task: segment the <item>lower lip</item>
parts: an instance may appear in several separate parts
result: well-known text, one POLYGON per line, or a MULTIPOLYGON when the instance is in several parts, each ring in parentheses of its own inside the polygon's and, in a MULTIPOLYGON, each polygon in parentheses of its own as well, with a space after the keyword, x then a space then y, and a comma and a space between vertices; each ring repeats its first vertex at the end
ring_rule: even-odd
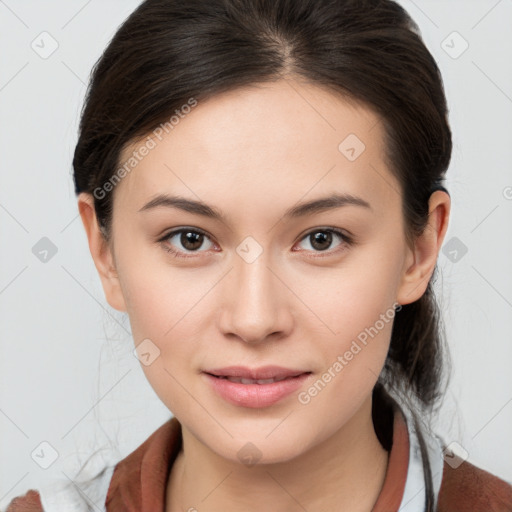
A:
POLYGON ((272 405, 300 388, 306 380, 310 377, 311 373, 307 373, 280 381, 267 384, 245 384, 233 382, 224 378, 218 378, 203 372, 215 391, 222 397, 229 402, 235 405, 252 408, 260 408, 272 405))

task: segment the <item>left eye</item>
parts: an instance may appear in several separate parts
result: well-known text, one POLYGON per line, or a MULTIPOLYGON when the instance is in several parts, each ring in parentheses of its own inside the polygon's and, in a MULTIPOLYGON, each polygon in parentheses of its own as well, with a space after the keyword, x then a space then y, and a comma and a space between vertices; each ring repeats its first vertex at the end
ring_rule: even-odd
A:
POLYGON ((351 240, 350 238, 339 230, 332 228, 328 228, 324 229, 317 229, 305 235, 302 240, 306 240, 309 241, 309 246, 312 247, 315 252, 327 252, 333 241, 333 235, 334 235, 341 239, 341 246, 350 244, 351 240))
POLYGON ((196 229, 186 229, 182 228, 182 229, 171 232, 159 240, 160 242, 164 242, 172 240, 176 238, 185 250, 185 251, 173 249, 166 244, 163 245, 167 251, 173 253, 177 256, 183 256, 179 253, 188 251, 195 252, 201 252, 196 250, 203 245, 204 240, 209 238, 206 234, 196 229))

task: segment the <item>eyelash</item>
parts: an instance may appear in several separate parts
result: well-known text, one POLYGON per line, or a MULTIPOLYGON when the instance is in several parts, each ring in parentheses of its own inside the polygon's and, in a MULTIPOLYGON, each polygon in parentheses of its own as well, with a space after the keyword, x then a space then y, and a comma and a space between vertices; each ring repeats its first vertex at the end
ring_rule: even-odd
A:
MULTIPOLYGON (((326 227, 322 228, 315 228, 304 235, 300 240, 301 241, 315 233, 319 232, 328 233, 326 232, 332 233, 340 237, 342 241, 339 248, 333 250, 317 251, 319 254, 311 257, 315 258, 320 257, 330 256, 346 249, 346 247, 354 244, 354 240, 339 229, 332 227, 326 227)), ((183 258, 191 258, 198 257, 194 254, 187 254, 172 248, 168 245, 163 242, 165 242, 176 235, 185 232, 189 232, 201 234, 207 238, 210 239, 206 232, 198 228, 188 228, 184 227, 170 232, 161 237, 157 242, 161 243, 165 251, 174 255, 174 257, 183 258)))

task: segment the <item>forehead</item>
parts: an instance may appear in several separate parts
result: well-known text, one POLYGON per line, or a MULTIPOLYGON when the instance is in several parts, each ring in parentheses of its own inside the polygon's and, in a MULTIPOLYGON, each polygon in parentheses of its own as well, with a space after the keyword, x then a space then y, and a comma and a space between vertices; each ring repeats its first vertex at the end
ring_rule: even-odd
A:
MULTIPOLYGON (((116 202, 122 207, 137 210, 156 193, 171 192, 190 197, 210 198, 212 203, 222 207, 228 201, 244 201, 258 208, 267 208, 269 204, 283 202, 284 196, 296 201, 305 195, 316 196, 334 189, 383 203, 395 200, 398 187, 385 164, 382 124, 378 115, 371 109, 318 86, 289 80, 241 88, 218 95, 190 109, 157 137, 154 133, 148 134, 154 144, 116 187, 116 202)), ((147 142, 147 138, 126 148, 120 159, 120 165, 147 142)))

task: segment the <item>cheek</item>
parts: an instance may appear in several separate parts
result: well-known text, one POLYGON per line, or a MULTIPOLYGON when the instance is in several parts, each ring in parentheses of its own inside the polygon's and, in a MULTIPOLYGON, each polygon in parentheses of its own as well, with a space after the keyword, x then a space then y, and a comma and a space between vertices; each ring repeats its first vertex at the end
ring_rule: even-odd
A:
POLYGON ((372 383, 380 373, 388 352, 395 312, 393 305, 375 290, 375 295, 364 300, 353 301, 349 308, 339 307, 337 314, 337 320, 331 325, 335 335, 320 338, 321 342, 317 347, 324 354, 325 372, 330 373, 324 377, 329 382, 334 381, 346 390, 361 386, 365 387, 365 383, 372 383))
POLYGON ((382 314, 393 308, 400 279, 401 260, 398 251, 394 251, 384 244, 373 243, 357 250, 331 268, 311 266, 307 273, 301 269, 295 271, 294 275, 287 277, 288 282, 294 282, 293 289, 304 306, 301 306, 301 319, 306 319, 310 329, 315 328, 327 338, 335 342, 336 337, 345 340, 355 337, 365 328, 374 324, 382 314))
POLYGON ((151 261, 144 260, 144 253, 137 255, 124 263, 121 278, 123 291, 135 341, 136 343, 139 338, 154 337, 157 342, 164 342, 168 337, 173 337, 175 332, 180 330, 182 324, 189 326, 198 306, 219 279, 216 272, 206 271, 199 276, 196 269, 181 268, 167 264, 165 250, 156 260, 154 255, 145 254, 152 257, 151 261))
POLYGON ((298 286, 310 311, 314 313, 307 312, 308 323, 305 328, 316 335, 314 349, 321 353, 325 368, 319 383, 304 398, 304 402, 322 393, 323 398, 313 400, 326 405, 331 399, 346 405, 355 403, 370 392, 383 367, 388 352, 395 312, 395 299, 399 278, 400 258, 390 245, 382 242, 366 246, 335 269, 316 269, 315 273, 303 278, 298 286))
POLYGON ((181 296, 179 301, 174 293, 163 293, 161 289, 157 291, 149 287, 137 290, 137 298, 131 301, 129 314, 133 337, 145 376, 153 390, 171 412, 181 411, 190 406, 191 393, 190 384, 195 358, 200 351, 199 341, 204 334, 204 319, 198 314, 202 311, 194 306, 198 300, 196 296, 181 296), (147 365, 144 359, 143 353, 156 354, 147 365))
POLYGON ((208 322, 206 305, 211 313, 215 309, 209 300, 209 293, 218 281, 220 276, 204 273, 204 278, 193 276, 186 270, 163 265, 149 267, 140 263, 130 265, 130 272, 122 275, 123 286, 133 339, 147 380, 160 398, 170 410, 179 409, 181 403, 191 399, 182 386, 187 386, 186 380, 191 377, 190 373, 197 366, 196 361, 198 355, 204 355, 204 349, 200 350, 200 340, 204 338, 208 322), (149 365, 141 354, 149 354, 149 365))
POLYGON ((335 325, 337 336, 319 337, 316 346, 317 352, 322 354, 324 366, 310 386, 301 391, 297 398, 304 408, 304 414, 311 418, 323 417, 325 424, 323 428, 328 429, 336 425, 344 424, 356 412, 371 393, 386 361, 395 313, 394 307, 382 306, 383 301, 381 296, 380 300, 366 301, 359 310, 355 309, 353 314, 349 314, 341 308, 338 314, 338 321, 335 325))

